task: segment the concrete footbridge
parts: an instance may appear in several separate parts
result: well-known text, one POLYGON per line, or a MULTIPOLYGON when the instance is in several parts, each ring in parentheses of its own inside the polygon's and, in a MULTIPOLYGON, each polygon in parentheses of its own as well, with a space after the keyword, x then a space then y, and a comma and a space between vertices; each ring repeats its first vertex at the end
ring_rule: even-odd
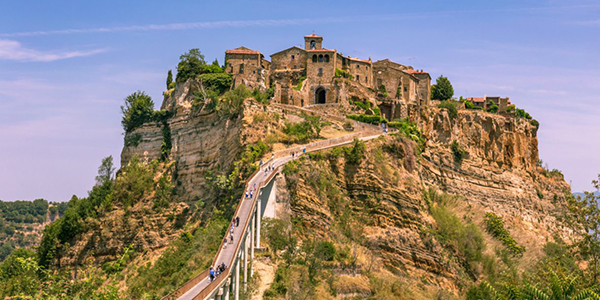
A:
POLYGON ((239 225, 233 228, 233 242, 231 242, 231 227, 229 227, 223 241, 220 246, 212 265, 216 267, 225 263, 226 269, 211 282, 208 269, 188 281, 180 288, 163 298, 163 300, 227 300, 231 298, 239 300, 240 288, 245 290, 249 278, 253 273, 253 268, 250 260, 254 258, 254 250, 260 247, 261 221, 268 203, 275 200, 274 179, 286 163, 298 158, 304 153, 313 152, 352 143, 354 139, 367 140, 376 138, 383 134, 379 127, 363 123, 355 122, 355 128, 361 128, 360 131, 336 138, 319 141, 304 145, 274 152, 269 160, 263 163, 257 171, 251 175, 246 184, 246 191, 253 191, 253 198, 247 198, 244 194, 238 205, 233 218, 239 218, 239 225))

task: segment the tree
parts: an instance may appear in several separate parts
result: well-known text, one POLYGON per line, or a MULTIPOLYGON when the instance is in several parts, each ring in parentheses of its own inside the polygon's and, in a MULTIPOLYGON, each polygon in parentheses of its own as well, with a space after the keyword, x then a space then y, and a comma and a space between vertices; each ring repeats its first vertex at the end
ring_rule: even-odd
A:
POLYGON ((96 179, 96 181, 99 185, 103 185, 109 182, 113 179, 112 174, 114 173, 115 169, 113 162, 113 158, 112 156, 108 156, 103 159, 101 165, 98 169, 98 174, 95 179, 96 179))
POLYGON ((206 64, 204 57, 198 48, 194 48, 180 56, 180 62, 178 63, 176 81, 179 82, 186 82, 189 78, 193 78, 198 75, 201 74, 206 64))
POLYGON ((172 70, 170 70, 169 69, 167 78, 166 83, 167 89, 170 89, 171 87, 171 85, 173 81, 173 77, 172 70))
POLYGON ((498 105, 493 101, 490 101, 490 103, 487 109, 487 112, 493 113, 497 113, 499 109, 498 105))
MULTIPOLYGON (((598 266, 600 262, 600 196, 592 192, 584 192, 584 196, 568 197, 568 208, 571 214, 567 215, 566 220, 572 229, 574 233, 579 234, 579 239, 575 241, 576 248, 581 256, 591 262, 589 267, 593 276, 593 282, 597 282, 598 278, 598 266)), ((596 190, 600 190, 600 173, 597 180, 591 182, 596 190)))
POLYGON ((432 86, 431 93, 432 91, 432 98, 438 100, 446 100, 451 99, 454 94, 454 91, 452 85, 448 79, 449 78, 442 76, 444 75, 440 75, 436 80, 436 84, 432 86))
POLYGON ((128 96, 124 99, 125 105, 121 107, 123 115, 122 121, 122 125, 126 133, 130 132, 134 129, 140 126, 147 121, 151 120, 154 107, 154 103, 149 95, 141 91, 137 91, 128 96))

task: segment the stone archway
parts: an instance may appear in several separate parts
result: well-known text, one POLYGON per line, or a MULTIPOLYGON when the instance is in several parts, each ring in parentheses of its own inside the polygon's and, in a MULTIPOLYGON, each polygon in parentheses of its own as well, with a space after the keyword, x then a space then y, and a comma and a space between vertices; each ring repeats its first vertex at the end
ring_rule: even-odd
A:
POLYGON ((326 89, 321 86, 315 90, 315 104, 325 104, 326 102, 326 89))

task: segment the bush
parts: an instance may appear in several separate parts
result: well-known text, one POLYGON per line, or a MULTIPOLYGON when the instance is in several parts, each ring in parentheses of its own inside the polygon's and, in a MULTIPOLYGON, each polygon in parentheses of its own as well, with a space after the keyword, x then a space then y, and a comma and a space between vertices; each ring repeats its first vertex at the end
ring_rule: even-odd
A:
POLYGON ((283 142, 290 143, 305 143, 312 139, 319 137, 322 126, 321 118, 317 116, 313 116, 303 115, 306 120, 298 123, 286 123, 283 132, 288 136, 283 142))
POLYGON ((349 114, 351 115, 346 115, 347 118, 361 122, 367 123, 375 125, 379 125, 381 123, 387 123, 386 119, 378 115, 374 115, 356 114, 349 114))
POLYGON ((335 72, 335 76, 338 77, 344 78, 348 79, 353 80, 354 78, 351 74, 346 71, 339 69, 336 68, 335 72))
POLYGON ((121 122, 124 129, 126 133, 130 132, 135 129, 139 127, 152 119, 152 115, 154 108, 154 103, 149 95, 142 91, 138 91, 128 96, 124 99, 125 105, 120 107, 123 114, 123 117, 121 122))
POLYGON ((171 89, 171 86, 173 82, 173 77, 172 70, 170 70, 169 69, 168 74, 166 81, 166 85, 167 89, 171 89))
POLYGON ((366 149, 364 142, 363 142, 358 139, 354 139, 353 146, 351 147, 344 147, 344 151, 346 162, 349 164, 357 165, 361 163, 363 156, 364 158, 365 147, 366 149))
POLYGON ((296 86, 292 88, 295 90, 300 91, 302 87, 302 85, 306 78, 307 77, 304 76, 300 77, 298 82, 296 86))
POLYGON ((206 89, 215 91, 219 95, 230 89, 232 82, 232 75, 225 73, 205 73, 207 74, 202 74, 198 76, 198 80, 199 79, 206 89))
POLYGON ((336 249, 332 242, 328 241, 324 241, 317 243, 317 244, 315 248, 315 255, 320 259, 326 261, 332 261, 334 258, 336 253, 336 249))
POLYGON ((533 118, 530 122, 530 124, 534 126, 535 127, 537 128, 535 129, 539 129, 539 125, 540 125, 538 121, 534 119, 533 118))
POLYGON ((486 111, 492 113, 497 113, 499 109, 498 105, 493 101, 490 101, 490 105, 488 107, 486 111))
POLYGON ((412 122, 407 119, 399 119, 401 120, 396 120, 387 123, 389 127, 398 129, 400 133, 417 143, 421 151, 424 150, 425 144, 425 140, 423 136, 416 123, 412 122))
POLYGON ((516 241, 512 237, 509 232, 505 228, 502 219, 498 216, 493 213, 487 212, 485 216, 486 231, 496 238, 512 253, 516 255, 520 255, 525 251, 525 247, 517 245, 516 241))
POLYGON ((455 162, 460 163, 461 163, 464 158, 466 157, 467 153, 467 151, 455 140, 454 140, 451 145, 451 150, 452 150, 455 162))
POLYGON ((445 109, 449 112, 448 113, 449 116, 452 120, 456 118, 458 114, 457 104, 451 101, 443 101, 437 105, 438 108, 445 109))
POLYGON ((442 75, 436 79, 436 83, 432 88, 431 90, 432 94, 432 98, 436 100, 446 100, 451 99, 454 94, 454 91, 452 85, 448 79, 442 75))

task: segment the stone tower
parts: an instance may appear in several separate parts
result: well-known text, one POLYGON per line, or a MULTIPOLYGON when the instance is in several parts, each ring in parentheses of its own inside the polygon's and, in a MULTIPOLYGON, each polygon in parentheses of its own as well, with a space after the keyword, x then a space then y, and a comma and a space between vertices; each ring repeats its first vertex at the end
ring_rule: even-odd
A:
POLYGON ((310 34, 312 35, 308 35, 304 36, 305 42, 305 50, 317 50, 322 49, 322 45, 323 37, 315 34, 310 34))

